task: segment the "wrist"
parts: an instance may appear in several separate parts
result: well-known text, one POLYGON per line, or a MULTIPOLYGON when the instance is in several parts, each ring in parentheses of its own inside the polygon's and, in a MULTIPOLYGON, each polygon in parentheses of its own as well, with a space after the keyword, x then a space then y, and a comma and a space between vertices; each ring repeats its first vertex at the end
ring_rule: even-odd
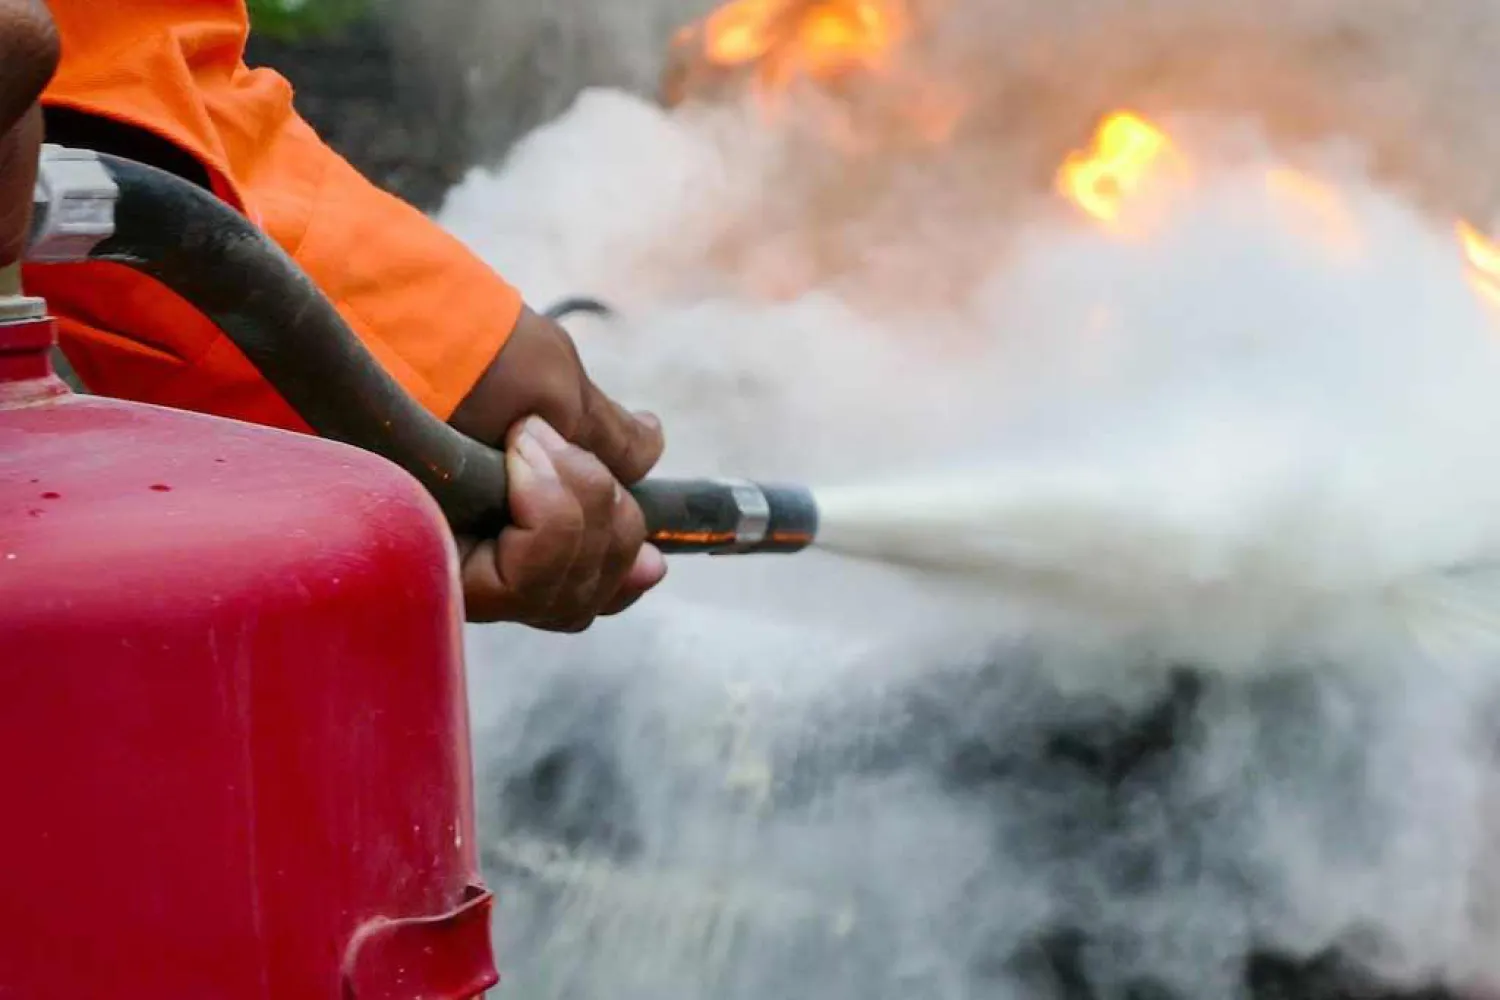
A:
POLYGON ((499 446, 514 423, 527 416, 538 415, 557 426, 559 415, 548 402, 558 394, 560 377, 576 380, 576 361, 559 369, 555 337, 550 336, 549 321, 522 304, 515 324, 475 383, 450 416, 449 425, 473 439, 499 446))

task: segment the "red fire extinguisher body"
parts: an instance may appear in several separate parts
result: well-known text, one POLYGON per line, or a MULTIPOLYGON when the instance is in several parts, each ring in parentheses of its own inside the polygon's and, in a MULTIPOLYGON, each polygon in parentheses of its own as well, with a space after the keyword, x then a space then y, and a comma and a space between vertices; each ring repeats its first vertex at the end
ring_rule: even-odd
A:
POLYGON ((50 323, 0 326, 0 761, 0 998, 330 998, 458 998, 476 996, 495 982, 488 935, 489 898, 478 878, 460 616, 451 538, 434 504, 405 473, 377 458, 331 442, 192 414, 66 393, 44 370, 50 323))

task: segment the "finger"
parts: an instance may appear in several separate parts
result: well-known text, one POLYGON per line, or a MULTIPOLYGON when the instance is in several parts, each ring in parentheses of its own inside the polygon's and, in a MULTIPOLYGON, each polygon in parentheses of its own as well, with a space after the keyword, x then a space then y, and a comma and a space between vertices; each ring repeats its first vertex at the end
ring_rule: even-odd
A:
POLYGON ((0 132, 9 129, 37 100, 55 72, 60 56, 59 38, 44 0, 0 0, 0 132))
POLYGON ((549 603, 562 591, 574 564, 578 561, 589 517, 559 466, 555 455, 535 432, 545 425, 538 421, 528 421, 510 435, 512 444, 507 453, 507 465, 512 481, 508 491, 513 525, 501 533, 498 543, 499 573, 508 590, 532 598, 528 602, 541 608, 549 603))
POLYGON ((468 609, 472 620, 531 619, 546 615, 566 583, 584 535, 585 513, 563 481, 550 454, 524 424, 511 431, 506 455, 511 523, 497 539, 477 545, 462 563, 464 591, 473 606, 468 609))
POLYGON ((513 606, 513 599, 499 579, 497 545, 495 539, 481 539, 473 543, 462 556, 460 562, 460 584, 464 599, 464 618, 471 623, 487 623, 516 620, 519 609, 513 606))
POLYGON ((618 603, 619 596, 646 541, 646 528, 644 516, 635 498, 622 488, 617 486, 613 504, 610 544, 601 569, 597 602, 601 611, 618 603))
POLYGON ((646 475, 659 460, 664 449, 664 438, 660 422, 652 413, 632 414, 606 395, 590 382, 586 382, 583 391, 583 417, 572 437, 575 443, 594 454, 619 481, 628 485, 636 483, 646 475))
POLYGON ((595 456, 568 442, 545 422, 535 418, 528 421, 529 432, 542 444, 558 471, 560 479, 583 511, 583 527, 578 549, 559 604, 571 618, 591 620, 597 614, 603 589, 608 586, 611 594, 617 581, 606 581, 604 575, 609 565, 613 546, 617 497, 624 492, 610 472, 595 456))
POLYGON ((19 259, 24 251, 33 200, 32 196, 38 164, 38 154, 43 136, 43 121, 40 108, 34 105, 9 131, 0 136, 0 265, 10 264, 19 259))
POLYGON ((455 534, 454 538, 460 566, 485 539, 465 534, 455 534))
POLYGON ((586 526, 604 529, 610 526, 621 489, 613 474, 597 457, 581 447, 569 442, 545 420, 533 416, 524 422, 524 433, 540 444, 556 471, 560 482, 579 502, 584 512, 586 526))
POLYGON ((633 564, 613 599, 600 613, 604 616, 616 615, 630 608, 665 578, 668 569, 665 557, 655 546, 647 544, 640 549, 633 564))

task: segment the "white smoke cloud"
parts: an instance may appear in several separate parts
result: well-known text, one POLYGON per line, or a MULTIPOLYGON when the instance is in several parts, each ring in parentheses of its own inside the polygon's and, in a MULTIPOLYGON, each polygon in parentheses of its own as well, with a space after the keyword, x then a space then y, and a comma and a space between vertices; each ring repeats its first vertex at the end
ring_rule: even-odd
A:
POLYGON ((969 117, 942 152, 893 147, 854 161, 727 106, 665 111, 621 91, 596 90, 453 193, 441 219, 540 304, 582 292, 617 304, 623 321, 579 320, 575 334, 598 381, 629 405, 655 408, 669 429, 665 471, 884 486, 854 506, 872 520, 881 502, 922 516, 880 544, 980 570, 961 581, 811 553, 784 560, 679 560, 661 593, 581 638, 474 629, 470 651, 491 859, 506 891, 498 924, 511 990, 528 997, 1112 997, 1267 995, 1268 954, 1301 961, 1337 948, 1350 976, 1458 987, 1500 975, 1488 902, 1499 591, 1485 564, 1500 543, 1500 340, 1462 276, 1451 218, 1491 213, 1500 124, 1483 116, 1483 93, 1500 93, 1494 16, 1478 3, 1390 4, 954 3, 922 66, 970 95, 969 117), (1149 243, 1125 245, 1083 222, 1049 190, 1051 169, 1109 107, 1129 103, 1167 120, 1209 169, 1149 243), (1359 232, 1360 257, 1340 258, 1275 211, 1260 166, 1287 158, 1340 186, 1359 232))

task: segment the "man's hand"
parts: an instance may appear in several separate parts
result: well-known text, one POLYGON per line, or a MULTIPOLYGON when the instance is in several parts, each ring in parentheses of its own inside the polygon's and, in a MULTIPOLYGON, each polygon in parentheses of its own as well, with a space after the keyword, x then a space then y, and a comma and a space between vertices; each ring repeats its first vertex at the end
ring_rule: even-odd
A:
POLYGON ((589 381, 569 335, 557 323, 526 310, 499 356, 451 419, 452 426, 473 438, 506 447, 512 524, 495 539, 459 539, 467 619, 478 622, 512 621, 554 631, 580 632, 598 617, 623 611, 664 577, 667 564, 659 551, 645 543, 645 526, 639 506, 624 488, 647 475, 664 450, 661 429, 654 417, 628 413, 589 381))
POLYGON ((29 220, 42 132, 42 118, 36 102, 55 70, 59 57, 58 42, 52 20, 41 0, 0 0, 0 266, 14 263, 22 254, 29 220))

